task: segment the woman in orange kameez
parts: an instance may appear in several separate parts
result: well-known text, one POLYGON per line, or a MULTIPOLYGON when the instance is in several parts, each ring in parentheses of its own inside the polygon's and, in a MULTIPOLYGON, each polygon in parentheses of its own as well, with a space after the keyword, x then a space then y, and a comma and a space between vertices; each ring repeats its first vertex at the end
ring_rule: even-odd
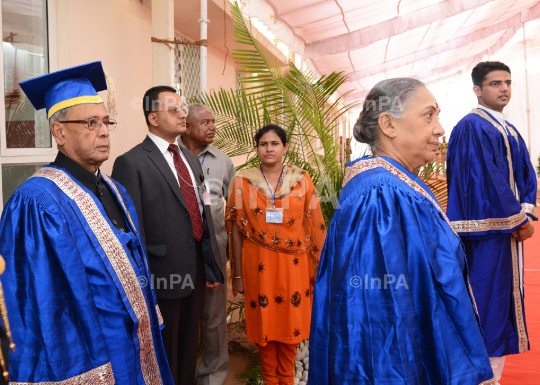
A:
POLYGON ((258 345, 265 384, 294 384, 294 362, 297 344, 309 337, 313 286, 315 275, 326 234, 326 228, 320 207, 317 192, 308 174, 297 167, 283 164, 283 156, 287 149, 286 132, 280 126, 270 125, 261 128, 255 137, 258 155, 261 161, 260 167, 239 171, 229 189, 229 202, 226 215, 227 227, 231 237, 231 250, 233 290, 245 294, 245 315, 248 340, 258 345))

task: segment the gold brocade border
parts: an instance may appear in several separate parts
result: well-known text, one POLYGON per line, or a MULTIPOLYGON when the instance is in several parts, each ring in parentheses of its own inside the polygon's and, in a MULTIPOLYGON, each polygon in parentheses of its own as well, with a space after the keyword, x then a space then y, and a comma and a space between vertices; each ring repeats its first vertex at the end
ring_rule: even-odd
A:
POLYGON ((457 235, 451 223, 443 210, 437 201, 431 197, 432 196, 416 182, 411 179, 403 172, 385 160, 379 157, 376 157, 356 162, 353 166, 347 168, 345 174, 343 184, 343 188, 352 179, 357 175, 365 171, 381 167, 385 169, 405 183, 415 191, 428 199, 437 209, 449 225, 453 232, 457 235))
POLYGON ((137 332, 140 350, 140 364, 143 377, 147 385, 162 385, 160 370, 155 352, 152 330, 152 323, 145 299, 137 277, 122 245, 105 219, 91 196, 87 193, 63 171, 49 167, 43 167, 32 176, 35 177, 42 177, 53 181, 68 197, 74 201, 83 215, 104 251, 119 280, 138 321, 137 332))
POLYGON ((469 291, 471 294, 471 296, 475 310, 476 314, 479 315, 478 308, 477 310, 477 305, 475 300, 474 293, 470 284, 469 274, 467 271, 467 283, 469 290, 469 291))
POLYGON ((158 318, 159 325, 162 325, 164 322, 159 306, 156 303, 155 309, 156 307, 156 311, 158 318))
POLYGON ((508 130, 509 132, 515 139, 519 144, 519 139, 517 133, 514 129, 514 128, 509 125, 504 124, 506 125, 505 126, 508 130))
POLYGON ((521 206, 525 213, 530 214, 535 217, 536 220, 538 217, 537 205, 526 203, 522 203, 521 206))
POLYGON ((520 280, 518 255, 517 246, 517 240, 511 237, 512 266, 513 264, 513 294, 515 306, 516 321, 517 325, 519 340, 519 353, 525 352, 529 350, 528 345, 528 337, 526 331, 524 320, 520 287, 520 280))
POLYGON ((503 137, 507 151, 507 159, 509 167, 509 172, 510 186, 512 191, 516 196, 515 185, 513 170, 513 165, 511 155, 511 150, 508 139, 507 134, 502 126, 497 122, 490 117, 484 110, 480 109, 476 109, 472 111, 471 110, 470 114, 476 114, 486 120, 494 126, 500 132, 503 137))
MULTIPOLYGON (((122 207, 130 222, 134 232, 138 235, 138 233, 130 214, 125 205, 121 195, 118 190, 115 184, 111 179, 110 177, 104 174, 100 174, 107 183, 114 191, 118 200, 122 207)), ((147 271, 150 271, 148 264, 148 262, 146 256, 143 256, 143 258, 147 271)))
MULTIPOLYGON (((511 238, 511 246, 513 269, 513 294, 515 306, 515 316, 518 330, 519 340, 519 348, 520 352, 528 351, 528 339, 525 327, 523 311, 521 300, 520 281, 519 265, 517 247, 517 241, 513 238, 511 238)), ((501 125, 495 121, 484 111, 480 109, 475 109, 470 113, 475 113, 496 127, 503 137, 507 151, 507 159, 509 166, 509 172, 510 186, 512 191, 516 197, 515 184, 513 170, 513 165, 511 155, 511 149, 509 143, 507 134, 501 125)), ((525 216, 524 221, 526 218, 525 211, 521 211, 525 216)))
POLYGON ((65 380, 60 381, 31 383, 27 382, 9 382, 10 385, 29 385, 33 384, 48 385, 114 385, 115 381, 112 369, 110 362, 105 364, 80 375, 75 376, 65 380))
POLYGON ((522 211, 508 218, 490 218, 482 220, 453 221, 451 223, 455 231, 459 233, 474 232, 479 232, 493 230, 508 230, 512 229, 526 220, 527 220, 527 216, 523 210, 522 211))

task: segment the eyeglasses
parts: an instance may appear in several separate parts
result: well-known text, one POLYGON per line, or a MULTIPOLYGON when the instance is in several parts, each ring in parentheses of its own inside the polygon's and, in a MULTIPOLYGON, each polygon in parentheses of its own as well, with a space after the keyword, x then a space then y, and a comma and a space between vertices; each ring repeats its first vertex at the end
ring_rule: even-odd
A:
POLYGON ((116 127, 117 122, 113 120, 107 119, 103 119, 105 120, 94 118, 89 118, 91 119, 81 120, 60 121, 57 123, 78 123, 83 124, 84 127, 92 131, 97 131, 101 128, 103 123, 107 127, 109 131, 114 131, 116 127))
POLYGON ((503 84, 504 84, 509 88, 513 87, 512 86, 512 82, 513 81, 509 80, 504 82, 502 81, 493 81, 489 83, 481 85, 484 86, 488 86, 494 88, 502 88, 503 84))
MULTIPOLYGON (((177 105, 174 105, 167 110, 167 111, 178 116, 180 112, 181 111, 183 111, 187 116, 188 112, 188 108, 185 105, 181 106, 181 107, 177 105)), ((162 110, 160 111, 154 111, 157 112, 162 112, 166 110, 162 110)))

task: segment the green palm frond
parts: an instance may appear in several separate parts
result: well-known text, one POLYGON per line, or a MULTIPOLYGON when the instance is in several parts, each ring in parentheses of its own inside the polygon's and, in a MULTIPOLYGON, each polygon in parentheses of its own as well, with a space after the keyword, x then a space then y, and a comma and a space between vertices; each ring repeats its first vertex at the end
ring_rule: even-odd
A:
POLYGON ((287 132, 289 146, 284 162, 295 165, 308 172, 318 189, 325 219, 328 223, 333 215, 343 180, 345 165, 339 162, 340 145, 335 134, 341 118, 358 103, 344 104, 345 94, 335 100, 331 98, 348 79, 343 73, 333 73, 319 77, 310 71, 301 71, 292 62, 283 67, 274 55, 252 36, 237 3, 234 3, 231 12, 234 24, 235 41, 243 45, 243 49, 235 49, 232 54, 243 76, 239 81, 241 88, 237 90, 211 92, 193 101, 206 104, 213 108, 218 128, 214 144, 230 156, 244 156, 246 160, 237 169, 253 167, 260 163, 254 147, 253 136, 259 128, 269 123, 281 125, 287 132))

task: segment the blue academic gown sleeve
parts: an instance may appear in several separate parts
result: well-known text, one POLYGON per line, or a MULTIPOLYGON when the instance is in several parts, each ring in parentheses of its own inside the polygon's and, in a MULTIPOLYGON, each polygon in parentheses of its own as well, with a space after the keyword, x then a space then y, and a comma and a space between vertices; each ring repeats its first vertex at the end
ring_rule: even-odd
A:
POLYGON ((531 161, 527 146, 525 142, 515 127, 507 122, 517 137, 512 136, 509 140, 517 150, 512 151, 513 165, 518 194, 521 205, 527 215, 534 220, 538 220, 538 216, 536 207, 537 195, 537 180, 536 173, 531 161))
POLYGON ((1 276, 16 351, 10 355, 10 378, 11 382, 34 383, 60 381, 80 376, 81 380, 72 383, 114 384, 114 380, 97 312, 77 245, 71 234, 61 209, 42 187, 28 183, 15 192, 4 208, 0 228, 0 254, 6 259, 6 272, 1 276))
POLYGON ((514 149, 510 157, 520 162, 512 162, 514 168, 509 170, 508 153, 505 141, 506 135, 501 134, 495 127, 476 114, 469 114, 460 121, 453 130, 449 141, 447 163, 447 176, 449 197, 447 215, 459 236, 483 236, 489 234, 506 234, 511 233, 526 223, 527 217, 513 191, 515 187, 510 180, 510 171, 515 176, 514 169, 522 175, 515 178, 519 189, 524 192, 522 199, 529 203, 536 198, 536 179, 531 186, 531 169, 530 160, 524 162, 523 158, 529 154, 521 137, 521 152, 516 141, 510 136, 509 143, 514 149), (524 174, 528 176, 528 185, 525 189, 524 174))
POLYGON ((310 364, 309 385, 338 384, 479 384, 493 377, 471 297, 467 286, 465 257, 459 239, 433 204, 386 171, 378 169, 361 174, 348 183, 342 191, 340 201, 342 209, 337 211, 330 225, 315 285, 310 342, 310 364))

